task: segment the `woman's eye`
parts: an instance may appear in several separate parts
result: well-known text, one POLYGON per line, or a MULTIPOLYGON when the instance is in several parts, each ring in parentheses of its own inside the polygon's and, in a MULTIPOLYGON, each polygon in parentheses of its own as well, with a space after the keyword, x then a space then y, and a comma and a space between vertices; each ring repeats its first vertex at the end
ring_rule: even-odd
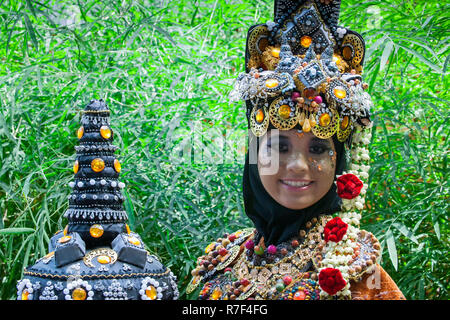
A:
POLYGON ((279 152, 282 153, 288 152, 289 148, 288 144, 280 143, 278 144, 267 144, 267 148, 270 149, 274 149, 274 150, 279 152))
POLYGON ((314 154, 321 154, 325 152, 326 150, 327 152, 327 147, 318 145, 314 145, 316 146, 311 146, 309 151, 314 154))
POLYGON ((278 151, 283 153, 288 151, 289 149, 287 144, 279 144, 279 146, 278 151))

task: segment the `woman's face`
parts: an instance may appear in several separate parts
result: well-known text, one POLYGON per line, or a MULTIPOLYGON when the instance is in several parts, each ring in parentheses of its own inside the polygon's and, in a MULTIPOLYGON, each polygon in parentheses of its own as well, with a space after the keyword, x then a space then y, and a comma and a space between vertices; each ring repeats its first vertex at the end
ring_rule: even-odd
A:
POLYGON ((334 181, 336 161, 336 152, 332 138, 324 140, 316 137, 311 133, 299 133, 294 129, 285 131, 270 130, 262 139, 258 155, 258 169, 263 186, 272 198, 286 208, 297 210, 306 208, 317 202, 328 192, 334 181))

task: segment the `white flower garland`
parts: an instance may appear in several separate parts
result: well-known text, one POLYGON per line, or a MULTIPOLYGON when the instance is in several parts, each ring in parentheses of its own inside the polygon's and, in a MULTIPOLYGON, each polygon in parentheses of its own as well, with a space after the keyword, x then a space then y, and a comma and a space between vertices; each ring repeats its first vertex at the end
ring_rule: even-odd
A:
MULTIPOLYGON (((342 199, 342 209, 338 216, 348 225, 347 232, 339 242, 328 241, 324 249, 325 254, 318 271, 328 268, 338 269, 346 283, 346 285, 334 295, 341 299, 351 299, 349 265, 355 250, 358 246, 357 242, 361 216, 360 212, 364 209, 365 196, 368 186, 368 180, 369 176, 368 172, 370 168, 369 164, 370 156, 367 148, 371 139, 371 132, 370 127, 364 129, 359 126, 353 136, 351 152, 351 161, 347 171, 342 174, 354 174, 363 182, 363 186, 359 195, 352 200, 342 199)), ((320 299, 331 299, 332 297, 321 288, 320 299)))

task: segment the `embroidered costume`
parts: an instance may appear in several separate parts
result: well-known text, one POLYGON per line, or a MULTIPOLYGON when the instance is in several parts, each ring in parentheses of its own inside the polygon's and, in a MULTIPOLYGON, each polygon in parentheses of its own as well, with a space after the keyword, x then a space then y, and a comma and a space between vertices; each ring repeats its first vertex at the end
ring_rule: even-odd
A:
POLYGON ((365 49, 364 39, 357 33, 338 25, 340 1, 334 0, 307 1, 275 0, 275 21, 251 27, 247 35, 246 72, 238 76, 231 95, 232 99, 246 101, 250 141, 259 139, 271 129, 286 130, 296 129, 299 136, 309 132, 321 139, 332 138, 337 152, 330 157, 336 157, 335 183, 324 197, 310 207, 302 210, 291 210, 280 205, 267 193, 261 182, 256 164, 250 163, 247 153, 243 178, 243 186, 245 211, 256 227, 227 234, 208 245, 203 256, 198 258, 187 293, 199 290, 199 299, 271 299, 294 300, 337 299, 404 299, 404 296, 378 263, 381 254, 379 241, 370 233, 359 229, 368 179, 369 157, 367 148, 371 138, 370 110, 372 103, 361 76, 365 49))
POLYGON ((158 260, 156 256, 148 253, 140 236, 136 233, 131 231, 127 223, 128 218, 123 206, 124 197, 121 191, 126 185, 118 181, 121 165, 113 153, 118 149, 112 143, 114 135, 109 123, 110 111, 102 100, 92 100, 82 113, 81 126, 76 132, 80 145, 75 147, 77 155, 73 168, 76 179, 68 184, 73 189, 69 197, 69 207, 64 216, 69 220, 65 229, 56 233, 50 240, 49 253, 24 271, 24 278, 17 283, 17 300, 148 300, 177 299, 179 295, 174 274, 158 260))

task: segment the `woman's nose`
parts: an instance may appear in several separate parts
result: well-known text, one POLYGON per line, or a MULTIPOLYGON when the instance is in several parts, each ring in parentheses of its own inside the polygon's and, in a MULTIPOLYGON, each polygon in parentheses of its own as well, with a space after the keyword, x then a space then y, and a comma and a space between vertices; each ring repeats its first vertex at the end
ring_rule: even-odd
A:
POLYGON ((308 171, 308 166, 306 157, 302 154, 301 153, 297 153, 290 157, 286 169, 297 173, 298 172, 308 171))

